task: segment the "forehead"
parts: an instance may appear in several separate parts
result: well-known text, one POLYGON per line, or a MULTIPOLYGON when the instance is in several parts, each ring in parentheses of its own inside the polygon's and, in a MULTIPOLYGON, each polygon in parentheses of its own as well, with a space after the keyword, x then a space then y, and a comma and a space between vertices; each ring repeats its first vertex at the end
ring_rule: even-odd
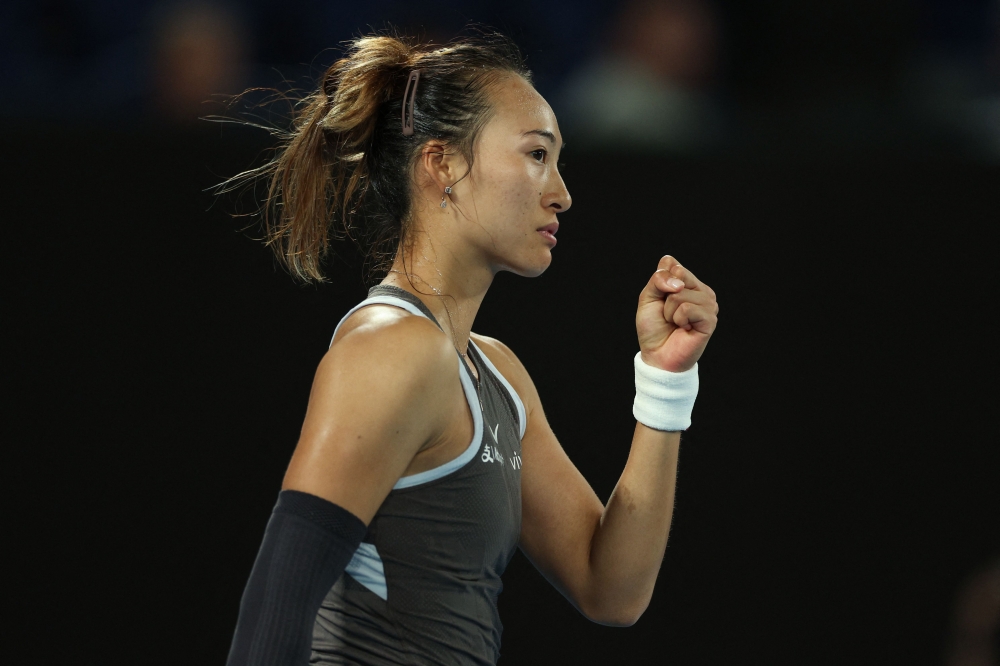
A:
POLYGON ((544 98, 528 83, 521 76, 510 76, 497 83, 491 95, 494 108, 494 115, 491 124, 503 132, 520 134, 533 130, 546 130, 560 136, 555 116, 551 108, 544 98))

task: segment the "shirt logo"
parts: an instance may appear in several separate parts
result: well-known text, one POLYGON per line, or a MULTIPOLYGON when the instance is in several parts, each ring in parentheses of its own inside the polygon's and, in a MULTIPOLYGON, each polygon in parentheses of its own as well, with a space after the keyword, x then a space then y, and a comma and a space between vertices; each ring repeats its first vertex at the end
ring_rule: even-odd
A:
MULTIPOLYGON (((498 436, 499 424, 498 423, 491 429, 488 425, 486 428, 490 433, 494 441, 494 446, 490 446, 488 443, 484 443, 484 447, 481 456, 481 460, 485 463, 499 462, 502 466, 506 463, 504 457, 500 452, 498 448, 499 442, 498 436)), ((511 464, 514 469, 521 469, 521 460, 520 455, 514 454, 510 459, 511 464)))
MULTIPOLYGON (((483 462, 498 462, 502 465, 506 462, 496 446, 492 447, 486 442, 481 458, 483 462)), ((487 428, 494 440, 495 444, 499 444, 498 435, 499 424, 498 424, 492 429, 487 426, 487 428)))
POLYGON ((496 447, 492 447, 488 444, 484 444, 484 447, 481 459, 484 463, 489 462, 489 463, 498 462, 502 465, 504 464, 504 459, 502 455, 496 447))

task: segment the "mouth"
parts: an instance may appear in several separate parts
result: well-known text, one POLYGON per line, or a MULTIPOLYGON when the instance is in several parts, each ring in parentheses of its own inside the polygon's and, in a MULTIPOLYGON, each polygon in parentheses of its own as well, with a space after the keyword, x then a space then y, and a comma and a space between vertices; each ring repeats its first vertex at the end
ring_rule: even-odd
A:
POLYGON ((558 231, 559 225, 557 221, 536 230, 541 235, 554 246, 557 242, 554 234, 558 231))

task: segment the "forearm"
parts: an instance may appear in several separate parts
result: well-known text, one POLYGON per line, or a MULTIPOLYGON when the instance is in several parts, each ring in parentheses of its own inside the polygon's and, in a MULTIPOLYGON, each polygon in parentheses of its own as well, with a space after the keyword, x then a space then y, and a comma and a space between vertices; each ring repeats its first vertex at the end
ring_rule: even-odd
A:
POLYGON ((312 628, 323 598, 345 569, 367 529, 362 521, 342 508, 319 497, 292 490, 282 491, 270 520, 259 552, 241 601, 238 621, 227 662, 227 666, 307 666, 311 648, 312 628))
POLYGON ((633 624, 649 604, 666 546, 673 510, 680 432, 690 426, 693 405, 699 387, 697 364, 717 323, 718 305, 713 291, 669 256, 664 256, 640 297, 635 322, 641 351, 633 359, 636 376, 636 399, 632 406, 637 423, 628 462, 610 499, 604 505, 559 444, 542 413, 530 378, 524 378, 534 408, 522 445, 525 463, 522 472, 522 519, 521 548, 535 564, 585 616, 599 623, 619 625, 633 624))
POLYGON ((680 433, 658 431, 637 423, 627 464, 607 504, 592 539, 589 558, 590 574, 589 615, 596 621, 612 624, 632 624, 649 603, 666 546, 673 509, 680 433))

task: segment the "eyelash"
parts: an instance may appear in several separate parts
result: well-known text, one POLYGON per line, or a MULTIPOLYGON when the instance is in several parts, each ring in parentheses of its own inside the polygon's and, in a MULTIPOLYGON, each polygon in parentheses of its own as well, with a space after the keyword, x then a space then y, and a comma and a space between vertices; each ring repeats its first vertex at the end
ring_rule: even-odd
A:
MULTIPOLYGON (((541 153, 545 156, 547 157, 548 152, 544 149, 537 149, 530 152, 533 156, 537 153, 541 153)), ((539 161, 545 162, 544 158, 540 160, 539 161)), ((537 156, 535 159, 538 160, 537 156)))

